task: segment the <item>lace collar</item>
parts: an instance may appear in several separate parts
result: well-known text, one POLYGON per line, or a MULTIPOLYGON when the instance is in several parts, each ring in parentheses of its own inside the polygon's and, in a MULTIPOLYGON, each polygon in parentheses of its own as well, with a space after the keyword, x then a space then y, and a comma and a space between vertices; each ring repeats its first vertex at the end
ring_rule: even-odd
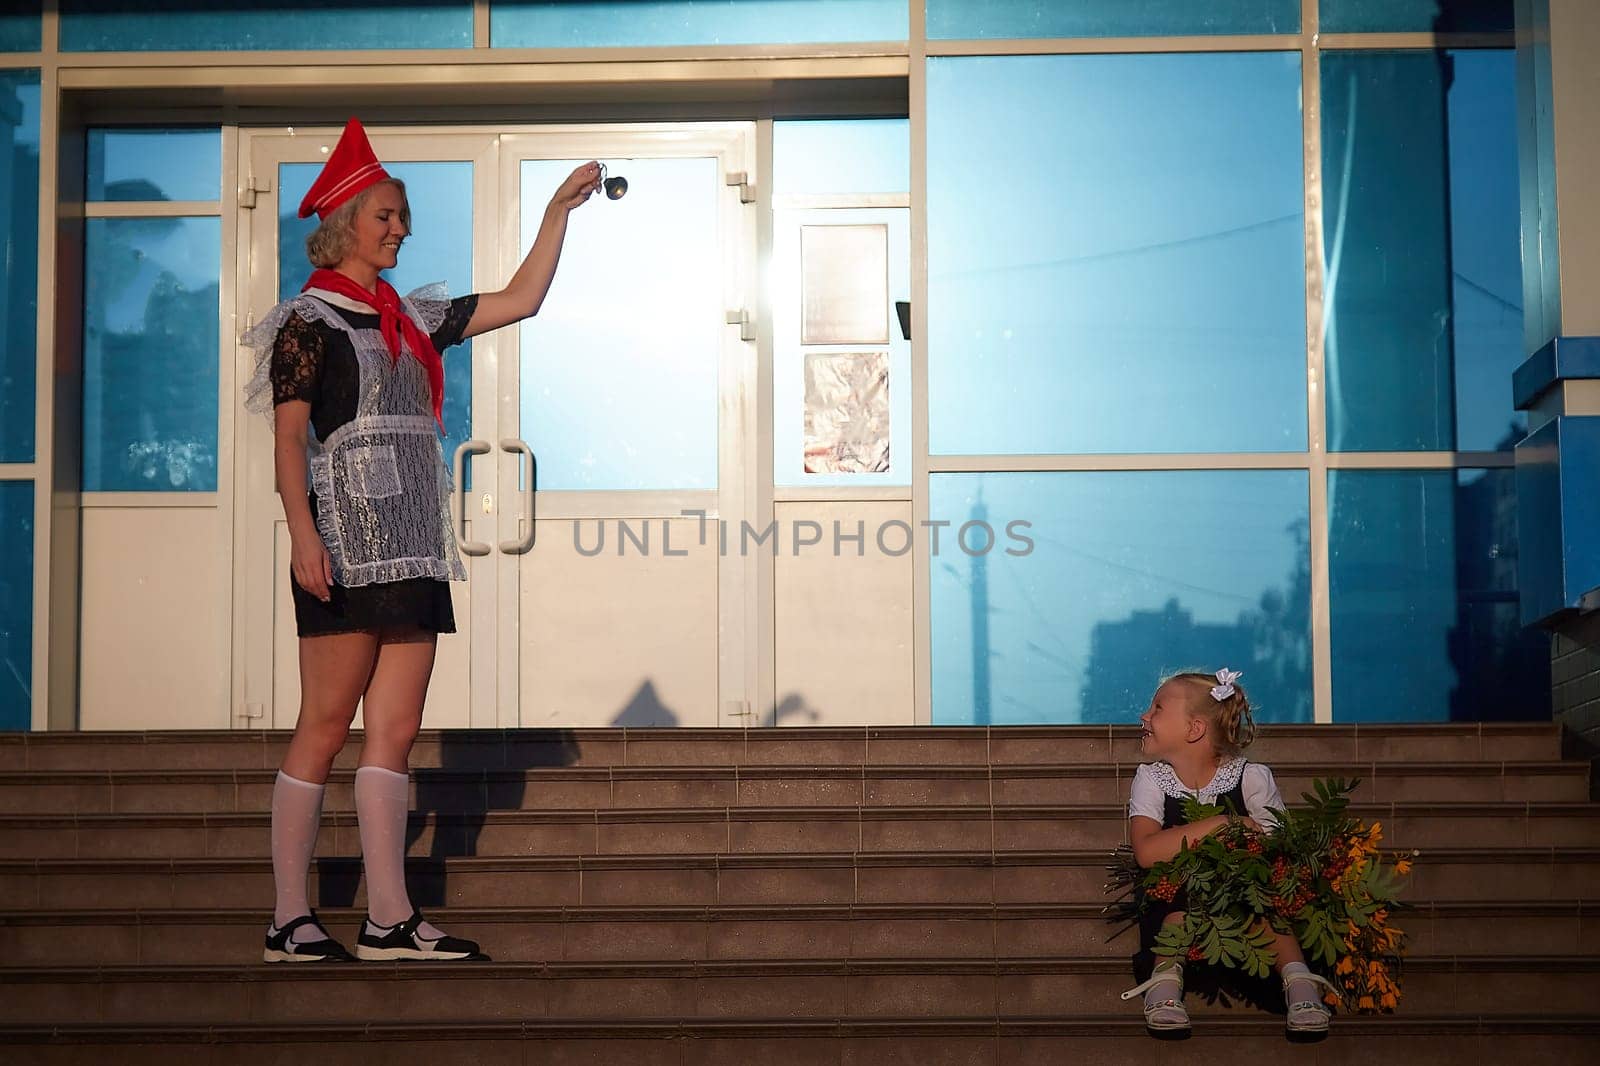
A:
POLYGON ((311 296, 328 304, 351 312, 376 316, 378 313, 376 309, 335 292, 319 288, 311 288, 304 291, 303 295, 311 296))
POLYGON ((1179 799, 1195 795, 1201 803, 1211 803, 1238 785, 1246 762, 1245 756, 1239 755, 1225 760, 1219 765, 1211 781, 1206 786, 1196 791, 1183 784, 1170 764, 1164 761, 1158 761, 1147 764, 1153 778, 1166 796, 1179 799))

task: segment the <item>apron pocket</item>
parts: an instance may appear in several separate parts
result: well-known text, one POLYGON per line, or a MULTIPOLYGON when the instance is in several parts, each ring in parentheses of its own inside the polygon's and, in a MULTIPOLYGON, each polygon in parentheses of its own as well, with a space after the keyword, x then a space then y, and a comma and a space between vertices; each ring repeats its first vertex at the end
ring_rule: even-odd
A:
POLYGON ((353 497, 382 498, 400 495, 401 488, 395 449, 393 445, 354 446, 345 450, 344 463, 348 494, 353 497))

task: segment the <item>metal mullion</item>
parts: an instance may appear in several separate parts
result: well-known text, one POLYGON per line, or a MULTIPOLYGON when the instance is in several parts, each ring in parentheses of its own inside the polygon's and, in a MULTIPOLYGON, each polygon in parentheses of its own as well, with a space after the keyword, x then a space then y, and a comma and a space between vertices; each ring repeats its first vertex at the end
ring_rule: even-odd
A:
POLYGON ((1301 88, 1304 194, 1308 457, 1308 507, 1311 589, 1310 608, 1314 723, 1333 722, 1332 687, 1330 540, 1327 483, 1328 460, 1325 394, 1325 288, 1320 108, 1319 0, 1303 0, 1300 39, 1302 84, 1301 88))
POLYGON ((215 509, 226 495, 223 490, 216 491, 184 492, 101 491, 82 493, 79 507, 84 510, 99 509, 141 509, 152 508, 175 509, 215 509))
MULTIPOLYGON (((928 412, 928 257, 927 68, 929 53, 926 31, 926 7, 920 0, 911 0, 909 16, 908 110, 910 127, 910 144, 911 374, 912 527, 916 528, 928 520, 931 493, 928 412)), ((931 550, 925 538, 914 537, 912 590, 913 724, 931 725, 931 550)))
POLYGON ((1515 465, 1514 452, 1469 452, 1436 451, 1432 452, 1340 452, 1328 453, 1325 466, 1329 469, 1406 470, 1453 469, 1489 469, 1510 468, 1515 465))
POLYGON ((29 462, 25 463, 0 463, 0 481, 12 481, 31 480, 37 478, 40 464, 36 462, 29 462))
MULTIPOLYGON (((774 255, 778 223, 777 200, 773 192, 775 184, 775 120, 765 112, 757 122, 756 139, 757 209, 755 262, 749 265, 756 277, 755 313, 758 326, 754 388, 753 440, 747 445, 747 454, 753 455, 755 496, 748 511, 763 530, 776 521, 777 493, 775 470, 775 365, 777 360, 774 318, 775 297, 768 279, 774 255)), ((751 637, 755 645, 752 717, 745 720, 764 725, 778 725, 777 665, 778 659, 777 634, 776 557, 768 558, 757 553, 751 637)))
POLYGON ((1496 48, 1515 48, 1515 33, 1446 33, 1412 32, 1408 33, 1379 33, 1331 34, 1320 37, 1319 46, 1322 50, 1418 50, 1496 48))
POLYGON ((1293 51, 1301 49, 1304 35, 1276 34, 1255 35, 1211 35, 1187 36, 1036 38, 948 41, 925 43, 925 56, 954 57, 1094 54, 1178 53, 1293 51))
POLYGON ((781 504, 806 503, 849 503, 872 502, 913 503, 913 496, 909 486, 899 485, 853 487, 845 486, 798 486, 780 487, 775 490, 774 501, 781 504))
POLYGON ((1307 452, 1263 453, 1228 453, 1077 454, 939 455, 927 457, 928 469, 935 473, 1142 471, 1203 470, 1301 470, 1310 468, 1311 460, 1307 452))
POLYGON ((488 49, 492 44, 489 0, 473 0, 473 48, 478 49, 488 49))
MULTIPOLYGON (((35 406, 35 461, 30 465, 33 472, 34 534, 32 588, 31 728, 36 731, 75 726, 76 694, 59 709, 52 723, 51 619, 53 606, 51 592, 54 492, 54 376, 56 341, 56 299, 36 298, 35 406)), ((27 65, 40 71, 39 183, 37 188, 38 234, 36 287, 56 292, 57 254, 57 226, 60 113, 58 65, 59 19, 57 0, 44 0, 41 6, 41 51, 27 65)), ((75 606, 77 582, 70 591, 75 606)), ((69 674, 76 677, 76 660, 69 674)))
POLYGON ((141 218, 164 217, 219 217, 223 214, 221 201, 106 201, 84 204, 84 214, 86 218, 141 218))
POLYGON ((73 52, 61 62, 73 68, 268 67, 379 67, 404 69, 431 66, 481 65, 675 64, 688 65, 709 61, 817 60, 907 56, 903 41, 820 44, 747 44, 676 47, 609 47, 556 49, 471 47, 432 49, 279 50, 220 51, 214 50, 172 51, 73 52))

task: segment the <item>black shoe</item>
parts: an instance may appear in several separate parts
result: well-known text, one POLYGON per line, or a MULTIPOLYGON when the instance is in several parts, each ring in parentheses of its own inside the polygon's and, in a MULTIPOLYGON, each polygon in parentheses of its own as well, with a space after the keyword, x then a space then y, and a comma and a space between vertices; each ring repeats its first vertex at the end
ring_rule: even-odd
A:
POLYGON ((357 941, 356 954, 359 959, 369 961, 396 960, 456 961, 488 961, 476 942, 445 935, 430 940, 422 937, 418 930, 424 920, 421 912, 414 912, 409 919, 392 927, 378 926, 369 919, 364 922, 357 941))
POLYGON ((289 962, 343 962, 354 961, 354 957, 337 941, 329 937, 314 914, 306 914, 292 920, 280 929, 269 928, 265 941, 263 961, 268 963, 289 962), (295 930, 308 923, 324 934, 322 939, 306 942, 294 942, 293 935, 295 930))

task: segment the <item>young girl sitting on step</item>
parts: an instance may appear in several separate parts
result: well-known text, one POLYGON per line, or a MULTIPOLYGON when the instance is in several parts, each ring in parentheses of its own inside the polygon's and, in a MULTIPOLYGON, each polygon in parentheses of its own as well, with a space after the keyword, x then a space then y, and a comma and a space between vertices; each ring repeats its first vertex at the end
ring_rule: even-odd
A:
MULTIPOLYGON (((1149 761, 1139 766, 1132 783, 1129 806, 1129 835, 1136 862, 1145 869, 1174 857, 1186 841, 1193 842, 1222 828, 1235 815, 1228 813, 1187 824, 1182 805, 1188 796, 1238 814, 1247 826, 1258 830, 1273 823, 1272 809, 1284 809, 1272 772, 1264 764, 1247 761, 1242 752, 1254 739, 1255 729, 1248 697, 1237 681, 1240 673, 1223 669, 1214 676, 1184 672, 1163 681, 1141 718, 1141 751, 1149 761)), ((1140 920, 1140 951, 1134 958, 1135 977, 1142 983, 1122 996, 1126 999, 1143 993, 1146 1024, 1152 1034, 1181 1035, 1191 1027, 1183 1001, 1183 964, 1176 958, 1157 959, 1152 950, 1162 926, 1184 921, 1185 896, 1181 889, 1171 902, 1153 901, 1140 920)), ((1319 986, 1329 982, 1309 970, 1294 935, 1275 934, 1274 948, 1288 1008, 1287 1027, 1291 1033, 1321 1033, 1327 1030, 1330 1013, 1321 1001, 1319 986)))

